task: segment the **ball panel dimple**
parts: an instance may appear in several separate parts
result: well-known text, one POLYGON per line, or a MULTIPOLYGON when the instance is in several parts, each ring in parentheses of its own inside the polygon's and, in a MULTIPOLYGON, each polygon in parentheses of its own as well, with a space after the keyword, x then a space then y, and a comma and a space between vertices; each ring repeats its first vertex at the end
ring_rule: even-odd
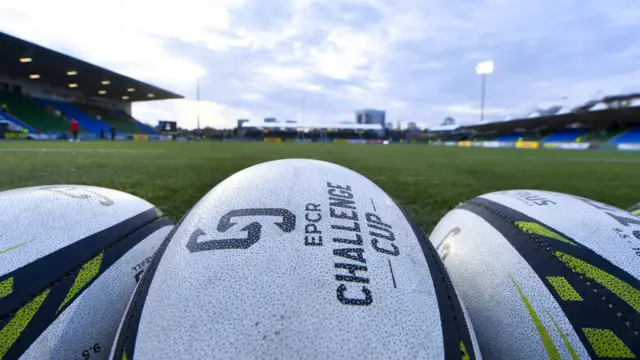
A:
POLYGON ((0 276, 31 263, 45 254, 51 253, 86 237, 155 207, 146 201, 129 194, 115 190, 90 186, 72 185, 57 185, 55 186, 30 187, 0 192, 0 211, 3 215, 0 219, 0 232, 3 244, 0 253, 7 252, 0 264, 0 276))
POLYGON ((24 330, 40 307, 42 303, 46 298, 49 292, 48 288, 32 300, 18 310, 4 327, 0 331, 0 358, 2 358, 9 350, 13 344, 24 330))
POLYGON ((636 358, 636 356, 611 330, 605 329, 583 328, 582 330, 585 334, 594 350, 597 355, 604 358, 621 358, 625 359, 636 358))
POLYGON ((567 281, 565 277, 559 276, 546 276, 547 280, 553 287, 561 298, 566 301, 582 301, 583 299, 580 295, 571 284, 567 281))

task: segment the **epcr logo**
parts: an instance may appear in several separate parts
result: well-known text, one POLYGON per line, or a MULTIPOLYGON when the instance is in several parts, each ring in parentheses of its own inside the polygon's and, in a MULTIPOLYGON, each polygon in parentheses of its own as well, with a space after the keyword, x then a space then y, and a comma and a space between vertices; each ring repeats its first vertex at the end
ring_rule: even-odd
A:
MULTIPOLYGON (((261 239, 262 231, 262 225, 255 220, 240 230, 248 232, 245 238, 233 238, 211 239, 199 241, 202 237, 207 237, 207 233, 199 228, 192 233, 186 245, 187 249, 192 253, 196 252, 214 250, 237 249, 246 249, 250 247, 261 239)), ((245 217, 268 216, 281 218, 283 220, 274 223, 282 232, 289 233, 296 229, 296 217, 290 210, 279 208, 250 208, 230 211, 221 217, 217 225, 217 232, 224 233, 236 225, 231 219, 238 217, 245 217)))

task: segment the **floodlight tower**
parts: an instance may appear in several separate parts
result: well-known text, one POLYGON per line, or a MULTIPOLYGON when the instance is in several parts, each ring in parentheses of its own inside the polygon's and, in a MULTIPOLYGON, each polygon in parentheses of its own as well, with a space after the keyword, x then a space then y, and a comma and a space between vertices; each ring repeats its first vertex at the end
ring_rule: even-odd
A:
POLYGON ((199 72, 196 78, 196 88, 197 108, 197 126, 198 132, 200 129, 200 80, 206 75, 206 71, 202 70, 203 71, 199 72))
POLYGON ((486 75, 493 73, 494 67, 493 61, 485 61, 477 64, 475 70, 477 75, 481 75, 481 107, 480 122, 484 122, 484 115, 485 97, 486 79, 486 75))

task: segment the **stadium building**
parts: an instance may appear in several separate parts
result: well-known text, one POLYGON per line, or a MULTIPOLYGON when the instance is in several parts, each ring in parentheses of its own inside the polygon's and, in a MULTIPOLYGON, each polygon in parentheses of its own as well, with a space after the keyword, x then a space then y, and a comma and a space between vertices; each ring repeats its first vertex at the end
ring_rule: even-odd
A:
POLYGON ((382 143, 387 135, 385 130, 380 124, 367 124, 345 123, 330 124, 321 122, 300 124, 292 122, 286 123, 268 122, 258 123, 248 122, 239 123, 238 133, 241 139, 249 139, 262 140, 266 142, 282 142, 286 141, 309 142, 363 143, 372 142, 382 143))
POLYGON ((75 119, 80 126, 80 137, 85 139, 108 138, 112 131, 117 138, 154 136, 158 134, 157 130, 135 119, 130 111, 133 102, 184 98, 182 96, 171 92, 29 42, 5 33, 0 32, 0 117, 0 138, 58 139, 68 136, 71 119, 75 119))
POLYGON ((487 122, 468 125, 458 124, 448 118, 439 126, 432 128, 425 136, 431 143, 456 146, 536 148, 584 149, 597 149, 640 150, 640 98, 640 94, 630 94, 605 97, 600 100, 589 101, 583 105, 570 109, 564 109, 560 106, 547 109, 538 109, 519 119, 507 119, 503 121, 487 122))
POLYGON ((356 124, 378 124, 382 126, 386 125, 386 112, 381 110, 364 109, 366 110, 357 111, 355 115, 356 115, 356 124))

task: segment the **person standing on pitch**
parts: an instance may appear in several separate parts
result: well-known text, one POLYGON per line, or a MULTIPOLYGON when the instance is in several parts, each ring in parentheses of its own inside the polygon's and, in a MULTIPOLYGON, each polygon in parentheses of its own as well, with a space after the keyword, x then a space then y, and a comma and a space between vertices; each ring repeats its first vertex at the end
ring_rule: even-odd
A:
POLYGON ((79 142, 78 136, 79 126, 78 122, 74 119, 72 119, 70 123, 71 133, 72 131, 72 137, 70 140, 70 142, 75 142, 73 141, 79 142))

